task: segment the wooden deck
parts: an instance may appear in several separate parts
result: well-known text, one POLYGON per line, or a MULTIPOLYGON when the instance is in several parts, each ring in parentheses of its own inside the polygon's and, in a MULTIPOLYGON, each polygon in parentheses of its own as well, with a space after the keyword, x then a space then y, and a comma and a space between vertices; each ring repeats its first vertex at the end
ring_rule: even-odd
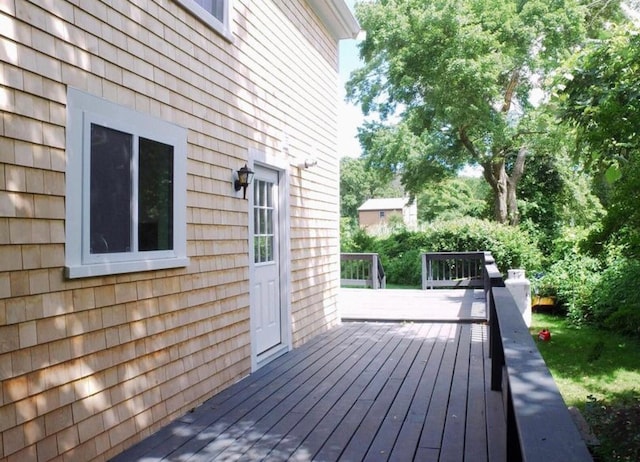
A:
POLYGON ((487 319, 485 297, 483 289, 438 289, 434 290, 386 289, 374 290, 341 288, 339 302, 342 320, 383 320, 401 322, 405 321, 460 322, 479 322, 487 319))
POLYGON ((505 441, 496 435, 504 435, 503 418, 493 418, 503 412, 501 394, 489 390, 490 373, 487 355, 486 326, 481 323, 432 323, 347 322, 277 359, 114 459, 118 461, 216 461, 220 460, 319 461, 483 461, 504 460, 505 441))

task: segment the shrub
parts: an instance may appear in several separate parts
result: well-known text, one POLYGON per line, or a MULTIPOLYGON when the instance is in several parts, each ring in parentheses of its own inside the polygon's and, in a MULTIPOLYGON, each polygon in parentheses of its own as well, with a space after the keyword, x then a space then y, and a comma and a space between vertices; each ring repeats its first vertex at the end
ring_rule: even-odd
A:
POLYGON ((640 336, 640 292, 636 290, 640 273, 640 261, 626 258, 619 258, 603 271, 599 280, 592 292, 589 302, 594 322, 610 329, 620 332, 633 335, 640 336))
POLYGON ((433 223, 425 232, 423 251, 435 252, 442 251, 491 251, 498 267, 503 273, 512 268, 522 268, 532 272, 540 269, 540 255, 536 244, 528 233, 519 228, 489 221, 470 218, 457 220, 433 223))
POLYGON ((421 267, 420 254, 426 252, 459 251, 491 251, 500 270, 505 273, 508 268, 524 268, 530 271, 539 269, 538 249, 527 233, 517 228, 483 220, 467 218, 458 220, 435 222, 420 232, 402 231, 388 237, 376 239, 371 248, 359 250, 379 253, 387 275, 387 282, 395 284, 421 285, 421 267))
POLYGON ((579 323, 591 321, 592 315, 590 304, 590 297, 601 276, 601 264, 596 258, 575 254, 567 254, 561 259, 552 264, 550 268, 540 277, 531 281, 535 293, 544 296, 552 295, 557 297, 557 305, 566 311, 574 322, 579 323))

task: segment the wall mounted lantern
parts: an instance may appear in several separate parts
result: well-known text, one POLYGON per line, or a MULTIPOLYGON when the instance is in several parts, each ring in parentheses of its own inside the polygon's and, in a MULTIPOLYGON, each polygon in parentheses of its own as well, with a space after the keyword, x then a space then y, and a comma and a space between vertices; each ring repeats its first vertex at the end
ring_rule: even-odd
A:
POLYGON ((237 174, 237 178, 234 183, 235 190, 238 191, 242 188, 243 190, 243 199, 246 199, 246 190, 253 180, 254 173, 245 163, 245 166, 238 170, 237 174))
POLYGON ((302 163, 301 161, 298 165, 299 168, 306 169, 313 167, 315 167, 318 163, 318 162, 317 158, 313 157, 309 158, 306 158, 302 163))

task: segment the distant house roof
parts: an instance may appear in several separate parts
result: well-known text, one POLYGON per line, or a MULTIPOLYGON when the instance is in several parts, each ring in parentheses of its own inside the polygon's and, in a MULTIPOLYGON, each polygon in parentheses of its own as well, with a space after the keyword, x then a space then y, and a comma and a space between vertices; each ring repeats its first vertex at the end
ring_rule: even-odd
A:
POLYGON ((368 200, 358 208, 358 211, 383 210, 402 210, 407 204, 408 200, 405 198, 378 198, 374 199, 370 199, 368 200))

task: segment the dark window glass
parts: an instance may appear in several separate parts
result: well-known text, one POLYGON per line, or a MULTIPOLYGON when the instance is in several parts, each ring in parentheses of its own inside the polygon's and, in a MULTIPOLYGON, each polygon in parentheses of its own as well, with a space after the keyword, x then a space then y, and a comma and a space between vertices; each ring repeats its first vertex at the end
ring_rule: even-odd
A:
POLYGON ((138 231, 138 246, 140 251, 165 250, 173 250, 173 146, 146 139, 140 137, 139 144, 139 170, 138 231))
POLYGON ((91 167, 90 188, 90 252, 94 254, 124 252, 131 251, 131 181, 132 135, 91 123, 91 148, 90 163, 91 167))
POLYGON ((225 23, 224 22, 224 0, 195 0, 197 4, 198 4, 209 13, 221 22, 225 23))

